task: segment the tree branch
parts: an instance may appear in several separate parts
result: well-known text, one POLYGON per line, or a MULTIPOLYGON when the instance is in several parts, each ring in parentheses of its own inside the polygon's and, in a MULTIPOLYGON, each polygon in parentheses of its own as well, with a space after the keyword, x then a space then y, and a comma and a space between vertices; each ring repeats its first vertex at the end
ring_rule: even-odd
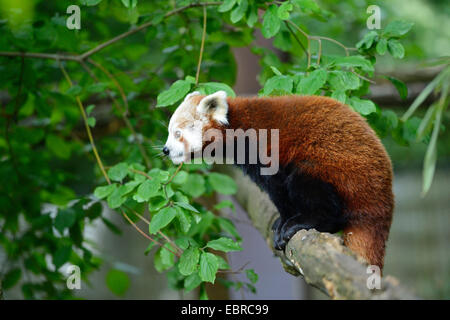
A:
MULTIPOLYGON (((118 41, 153 25, 152 21, 149 21, 135 28, 125 32, 109 40, 104 42, 89 50, 79 55, 67 55, 44 53, 15 52, 0 52, 0 56, 5 56, 18 57, 16 56, 26 57, 47 59, 60 60, 64 60, 81 61, 86 59, 105 48, 118 41)), ((222 2, 206 2, 202 3, 193 3, 170 11, 165 14, 164 19, 179 13, 185 10, 196 7, 200 7, 215 6, 222 4, 222 2)))
POLYGON ((235 198, 247 212, 254 226, 261 234, 269 246, 280 259, 286 271, 296 276, 301 275, 308 284, 317 288, 334 299, 418 299, 401 286, 395 278, 385 275, 381 280, 381 289, 375 289, 371 290, 367 288, 367 281, 369 276, 365 262, 344 246, 340 237, 327 233, 321 233, 315 230, 300 230, 288 243, 284 253, 273 249, 271 226, 278 216, 278 212, 267 195, 263 192, 237 169, 230 166, 217 166, 218 170, 231 176, 238 183, 239 191, 235 198))

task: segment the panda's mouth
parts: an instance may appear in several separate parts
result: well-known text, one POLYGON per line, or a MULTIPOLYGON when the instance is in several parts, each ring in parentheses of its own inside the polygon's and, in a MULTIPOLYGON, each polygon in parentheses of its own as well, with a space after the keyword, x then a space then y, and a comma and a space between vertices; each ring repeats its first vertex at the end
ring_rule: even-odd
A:
POLYGON ((184 161, 184 154, 181 152, 175 155, 171 156, 171 160, 174 164, 178 164, 184 161))

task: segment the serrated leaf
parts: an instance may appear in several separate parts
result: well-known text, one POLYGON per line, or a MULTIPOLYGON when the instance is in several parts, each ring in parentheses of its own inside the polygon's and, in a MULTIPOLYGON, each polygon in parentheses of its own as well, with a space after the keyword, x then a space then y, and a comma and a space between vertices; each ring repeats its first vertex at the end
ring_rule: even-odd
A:
POLYGON ((404 57, 405 51, 403 46, 399 41, 394 39, 390 39, 388 42, 388 50, 391 55, 395 58, 401 59, 404 57))
POLYGON ((186 250, 185 250, 181 256, 179 262, 178 268, 181 274, 187 276, 191 274, 197 269, 197 265, 200 257, 200 250, 197 248, 190 248, 186 250))
POLYGON ((342 57, 335 59, 334 63, 339 66, 349 68, 356 67, 361 68, 361 70, 370 72, 375 70, 374 69, 374 68, 370 61, 361 56, 349 56, 345 57, 342 57))
POLYGON ((342 103, 346 103, 346 99, 347 97, 345 93, 346 92, 341 90, 337 90, 332 92, 331 98, 333 98, 341 102, 342 103))
POLYGON ((368 115, 372 113, 376 112, 376 107, 374 103, 372 101, 368 100, 364 100, 357 97, 353 97, 350 99, 350 103, 354 110, 363 115, 368 115))
POLYGON ((213 172, 208 175, 208 180, 214 190, 219 193, 229 195, 233 194, 237 192, 237 186, 233 179, 223 174, 213 172))
POLYGON ((414 24, 414 23, 403 21, 397 21, 399 20, 391 22, 387 25, 383 32, 383 34, 387 37, 400 37, 404 35, 411 29, 414 24))
POLYGON ((98 198, 98 199, 102 199, 110 195, 117 187, 117 185, 115 184, 109 184, 111 185, 104 186, 100 186, 96 188, 94 192, 94 196, 98 198))
POLYGON ((248 0, 241 0, 239 1, 238 2, 238 6, 231 12, 230 19, 232 23, 236 23, 240 21, 245 15, 248 7, 248 0))
POLYGON ((387 52, 387 40, 383 38, 379 40, 376 46, 376 50, 378 54, 383 55, 387 52))
POLYGON ((287 2, 283 2, 278 8, 277 13, 278 17, 283 20, 285 20, 289 19, 290 15, 290 11, 292 11, 293 7, 293 6, 291 3, 287 2))
POLYGON ((200 213, 197 209, 188 203, 180 202, 175 202, 174 204, 178 206, 188 210, 191 211, 198 213, 200 213))
POLYGON ((214 254, 210 253, 203 252, 201 255, 200 262, 200 266, 199 275, 202 281, 214 283, 215 282, 216 274, 218 270, 219 263, 217 258, 214 254))
POLYGON ((342 71, 331 71, 328 76, 328 83, 329 83, 331 87, 330 89, 336 91, 340 91, 353 90, 358 89, 360 84, 360 80, 357 76, 350 72, 342 71))
POLYGON ((205 185, 205 181, 203 177, 203 176, 193 173, 195 174, 189 174, 188 178, 185 184, 182 185, 181 190, 186 194, 194 198, 197 197, 201 196, 206 190, 205 185))
POLYGON ((197 287, 202 283, 202 279, 200 277, 198 273, 194 273, 187 277, 186 278, 184 281, 184 288, 186 292, 187 292, 191 291, 197 287))
POLYGON ((153 216, 150 222, 149 230, 150 234, 154 234, 169 224, 175 217, 177 213, 175 209, 171 207, 168 207, 164 208, 153 216))
POLYGON ((112 167, 108 170, 108 176, 111 180, 121 182, 126 176, 128 172, 128 166, 127 164, 122 162, 123 163, 119 163, 112 167))
POLYGON ((292 93, 293 85, 293 81, 290 77, 282 75, 283 76, 275 76, 267 80, 264 86, 263 90, 263 94, 266 95, 281 95, 290 94, 292 93))
POLYGON ((215 250, 223 251, 224 252, 237 251, 241 251, 242 249, 240 245, 229 238, 221 237, 221 238, 209 241, 206 246, 215 250))
POLYGON ((226 0, 218 7, 218 11, 221 12, 226 12, 231 10, 235 4, 236 2, 236 0, 226 0))
POLYGON ((126 200, 126 198, 122 196, 122 191, 121 193, 120 188, 116 188, 107 198, 107 203, 108 205, 111 209, 115 209, 121 206, 126 200))
POLYGON ((263 23, 262 27, 261 32, 265 38, 270 38, 276 35, 280 29, 281 25, 281 21, 277 14, 278 12, 278 7, 272 3, 266 11, 263 18, 263 23))
POLYGON ((186 96, 190 90, 191 86, 191 82, 184 80, 177 80, 168 90, 164 91, 158 95, 157 100, 157 107, 162 107, 171 105, 177 102, 186 96))
POLYGON ((209 95, 221 90, 225 91, 229 97, 235 97, 236 95, 232 88, 226 84, 222 83, 214 82, 206 82, 208 83, 203 83, 199 84, 198 89, 202 94, 209 95))
POLYGON ((138 187, 136 195, 135 200, 139 202, 148 201, 150 198, 155 196, 159 194, 158 192, 160 187, 160 183, 152 179, 152 180, 147 179, 138 187))
POLYGON ((313 95, 317 93, 322 86, 326 83, 327 77, 327 73, 324 69, 319 69, 312 72, 307 76, 303 78, 300 80, 296 90, 296 93, 304 95, 313 95))

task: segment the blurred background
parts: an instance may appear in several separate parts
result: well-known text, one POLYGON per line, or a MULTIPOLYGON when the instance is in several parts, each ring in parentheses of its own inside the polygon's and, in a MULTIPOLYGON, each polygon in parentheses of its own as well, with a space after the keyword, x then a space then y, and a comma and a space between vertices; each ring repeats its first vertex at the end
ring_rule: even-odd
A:
MULTIPOLYGON (((441 131, 437 144, 438 157, 434 180, 427 195, 421 197, 423 161, 428 144, 411 142, 409 146, 401 146, 389 135, 382 139, 392 159, 394 171, 395 214, 386 253, 384 274, 396 277, 404 285, 420 297, 427 299, 450 299, 450 131, 450 114, 447 110, 442 121, 446 128, 441 131)), ((379 57, 368 98, 382 108, 388 108, 401 116, 427 85, 442 70, 442 66, 427 65, 428 61, 450 54, 450 2, 445 0, 335 1, 318 1, 319 6, 336 14, 324 21, 304 20, 304 26, 315 34, 334 38, 349 46, 354 46, 366 33, 367 5, 376 4, 381 8, 381 28, 394 18, 415 22, 412 31, 402 42, 405 48, 405 59, 395 60, 387 56, 379 57), (403 81, 408 88, 407 98, 402 100, 391 83, 377 74, 389 75, 403 81)), ((146 241, 117 214, 103 205, 103 216, 121 231, 121 235, 110 231, 112 227, 98 221, 87 225, 83 232, 91 244, 90 248, 102 259, 102 265, 82 281, 82 289, 75 292, 76 297, 90 299, 172 299, 197 298, 198 292, 183 293, 170 288, 165 275, 155 271, 151 255, 144 255, 147 245, 146 241), (110 290, 105 280, 111 269, 121 270, 129 276, 128 291, 119 297, 110 290)), ((287 274, 259 234, 251 225, 244 210, 235 202, 237 214, 231 218, 243 239, 243 251, 229 254, 229 262, 233 270, 245 265, 255 270, 259 277, 255 293, 245 290, 228 289, 220 285, 206 287, 209 297, 225 299, 327 299, 319 291, 305 284, 303 280, 287 274)), ((130 64, 126 60, 136 57, 136 62, 127 76, 138 84, 142 82, 153 95, 142 98, 140 102, 130 102, 130 108, 151 109, 154 104, 155 89, 162 86, 154 68, 158 61, 164 64, 164 56, 180 48, 164 46, 164 38, 152 43, 149 32, 138 36, 127 43, 106 51, 112 55, 104 59, 113 62, 118 70, 130 64), (121 60, 120 51, 127 57, 121 60)), ((255 46, 270 49, 283 62, 290 58, 273 43, 273 39, 265 39, 257 29, 251 45, 236 45, 232 50, 228 67, 236 70, 233 88, 237 95, 257 95, 261 87, 258 77, 263 66, 250 47, 255 46)), ((74 153, 67 161, 48 162, 50 171, 59 166, 72 167, 74 177, 69 181, 78 195, 93 193, 89 180, 94 180, 95 170, 91 164, 83 164, 82 155, 74 153)), ((104 136, 103 150, 127 149, 126 143, 106 136, 121 125, 107 115, 108 106, 100 108, 103 101, 100 96, 96 101, 97 122, 96 135, 104 136)), ((29 9, 36 22, 61 19, 69 1, 58 1, 57 5, 34 1, 33 9, 29 9)), ((111 17, 104 9, 96 13, 103 24, 95 26, 94 40, 106 39, 124 29, 112 17, 120 15, 121 10, 114 8, 111 17)), ((149 128, 149 121, 140 124, 144 136, 158 135, 155 141, 164 141, 165 128, 170 112, 165 111, 154 116, 161 124, 149 128)), ((6 78, 20 69, 19 65, 0 57, 0 78, 6 78)), ((23 298, 23 289, 18 285, 4 292, 5 299, 23 298)), ((414 115, 422 119, 427 108, 439 97, 430 95, 414 115)), ((193 16, 185 15, 183 19, 190 19, 197 34, 201 33, 201 14, 193 16)), ((11 51, 4 34, 0 33, 0 51, 11 51)), ((325 42, 323 50, 330 54, 339 52, 340 48, 325 42)), ((0 99, 4 105, 9 98, 8 89, 0 86, 0 99)), ((13 6, 11 1, 0 0, 0 8, 5 12, 13 6)), ((0 247, 0 266, 6 263, 5 247, 0 247)), ((137 95, 138 90, 132 82, 126 90, 137 95)), ((115 155, 113 151, 105 151, 106 159, 113 160, 115 155)), ((22 49, 27 50, 27 35, 23 33, 22 49)), ((4 174, 0 183, 7 184, 11 176, 4 174)), ((50 39, 61 36, 48 29, 50 39)), ((7 216, 7 206, 2 206, 0 214, 7 216)), ((246 278, 244 274, 235 274, 234 279, 246 278)), ((207 56, 221 53, 211 50, 207 56)), ((0 140, 0 147, 4 147, 6 141, 0 140)), ((58 114, 48 117, 52 122, 58 114)), ((34 86, 35 82, 31 81, 25 85, 34 86)), ((94 10, 88 6, 81 10, 94 10)), ((199 36, 193 35, 198 44, 199 36)), ((7 19, 4 13, 0 19, 7 19)), ((48 211, 55 210, 50 205, 48 211)), ((7 23, 0 20, 0 25, 7 23)))

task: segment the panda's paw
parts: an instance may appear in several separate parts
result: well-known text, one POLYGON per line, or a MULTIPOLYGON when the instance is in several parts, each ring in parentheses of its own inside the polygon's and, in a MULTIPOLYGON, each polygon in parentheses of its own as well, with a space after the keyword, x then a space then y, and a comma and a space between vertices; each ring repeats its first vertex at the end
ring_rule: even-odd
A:
POLYGON ((276 219, 272 226, 272 230, 274 233, 273 240, 274 248, 277 250, 284 250, 286 243, 283 239, 281 232, 282 224, 281 219, 280 217, 276 219))

